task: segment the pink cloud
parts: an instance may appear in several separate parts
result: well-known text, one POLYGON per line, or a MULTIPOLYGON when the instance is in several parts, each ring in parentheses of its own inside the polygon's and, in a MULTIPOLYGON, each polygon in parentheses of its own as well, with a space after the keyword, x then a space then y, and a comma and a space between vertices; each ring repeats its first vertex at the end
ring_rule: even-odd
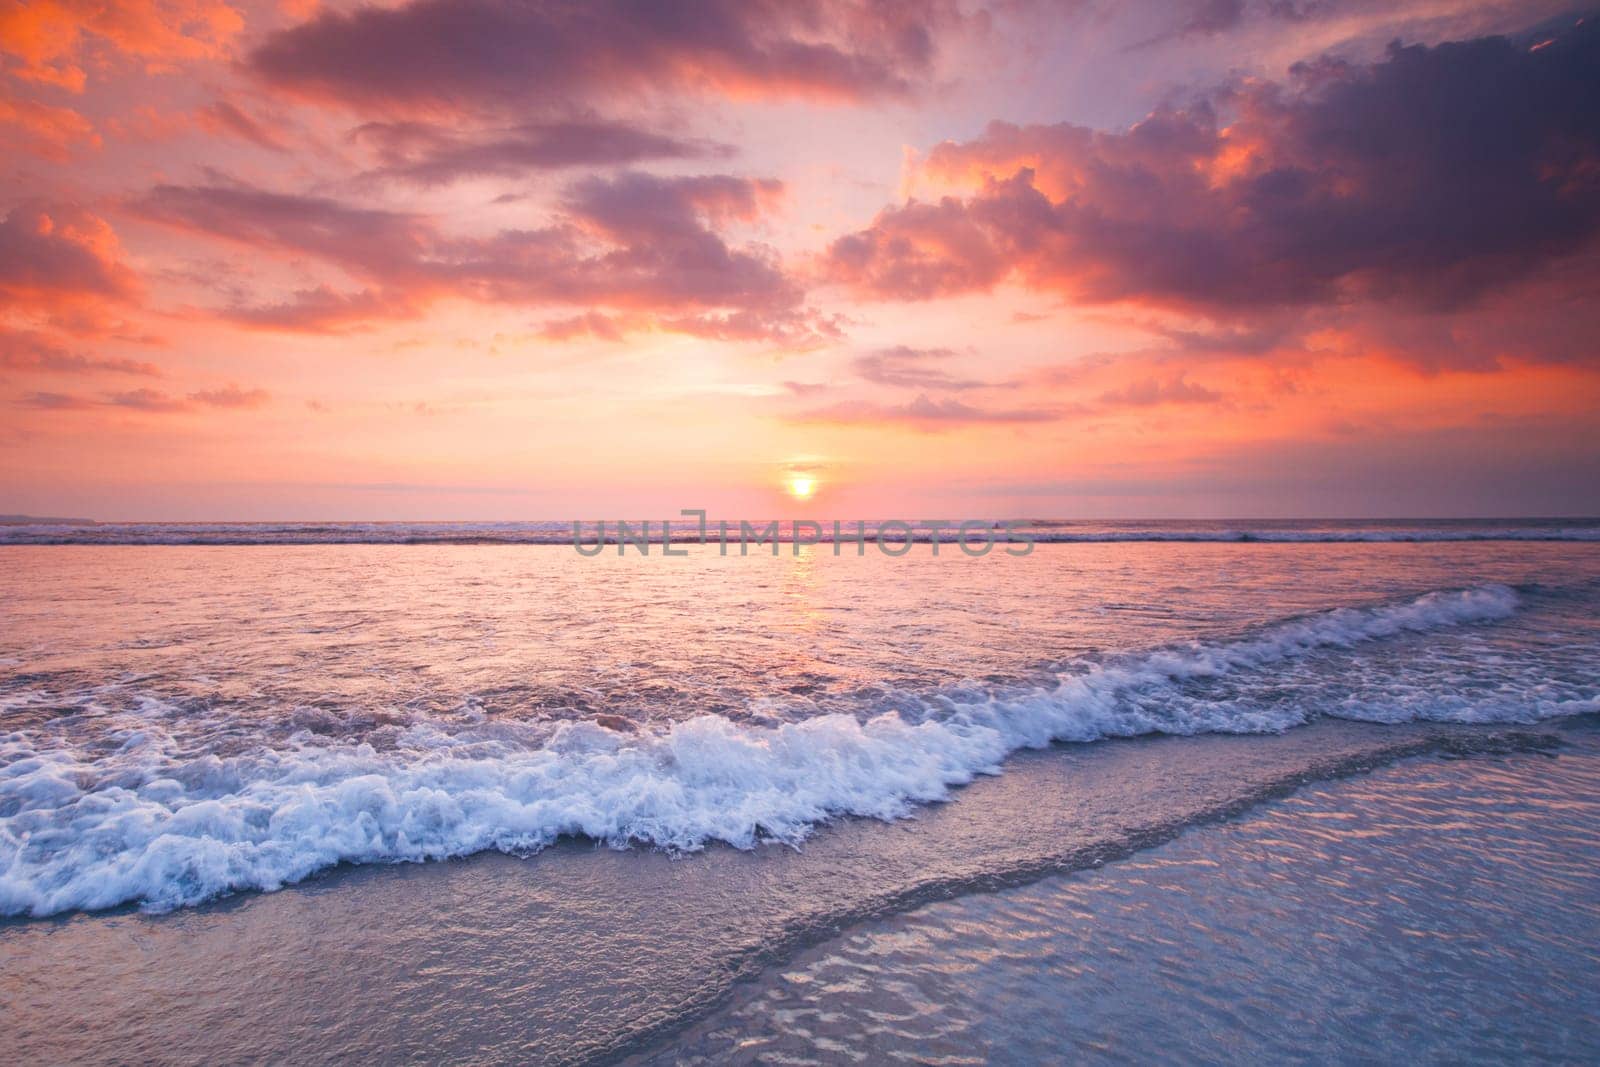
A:
POLYGON ((67 350, 37 332, 0 329, 0 366, 12 372, 63 375, 86 375, 103 373, 150 377, 161 377, 161 370, 152 363, 122 358, 90 356, 67 350))

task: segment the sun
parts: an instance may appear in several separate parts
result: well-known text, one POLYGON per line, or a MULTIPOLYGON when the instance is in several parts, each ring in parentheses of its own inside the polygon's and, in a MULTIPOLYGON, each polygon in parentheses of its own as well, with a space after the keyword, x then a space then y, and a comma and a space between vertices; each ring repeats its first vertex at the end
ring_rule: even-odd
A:
POLYGON ((788 477, 786 485, 787 492, 794 498, 802 501, 810 499, 817 490, 817 481, 813 476, 802 474, 793 474, 788 477))

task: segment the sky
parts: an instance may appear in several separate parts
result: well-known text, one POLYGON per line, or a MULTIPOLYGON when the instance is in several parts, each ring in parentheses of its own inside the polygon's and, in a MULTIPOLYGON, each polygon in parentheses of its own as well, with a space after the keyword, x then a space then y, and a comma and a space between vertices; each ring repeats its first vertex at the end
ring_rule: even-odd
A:
POLYGON ((849 0, 429 0, 367 5, 296 0, 0 0, 0 511, 111 520, 556 519, 676 515, 682 507, 747 517, 1427 517, 1600 514, 1600 16, 1537 0, 933 0, 914 4, 849 0))

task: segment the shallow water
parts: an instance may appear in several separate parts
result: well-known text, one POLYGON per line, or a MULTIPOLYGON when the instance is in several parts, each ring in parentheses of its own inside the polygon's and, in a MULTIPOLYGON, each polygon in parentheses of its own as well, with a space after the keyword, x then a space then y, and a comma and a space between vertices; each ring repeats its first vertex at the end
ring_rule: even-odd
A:
POLYGON ((644 1058, 651 1063, 1050 1063, 1421 1062, 1425 1063, 1594 1062, 1600 1055, 1600 748, 1593 732, 1555 757, 1412 761, 1351 780, 1315 785, 1230 824, 1206 827, 1101 870, 929 905, 815 946, 739 990, 733 1003, 644 1058))
POLYGON ((798 841, 836 815, 902 816, 1003 765, 1015 751, 1049 743, 1147 734, 1274 733, 1326 718, 1388 722, 1532 723, 1596 709, 1600 546, 1590 543, 1155 543, 1042 544, 1031 555, 972 558, 920 546, 904 557, 834 555, 823 546, 743 558, 695 548, 687 558, 582 557, 568 547, 520 545, 0 546, 0 913, 42 915, 134 903, 165 910, 240 890, 277 888, 339 863, 378 863, 543 848, 564 835, 694 850, 710 842, 798 841))

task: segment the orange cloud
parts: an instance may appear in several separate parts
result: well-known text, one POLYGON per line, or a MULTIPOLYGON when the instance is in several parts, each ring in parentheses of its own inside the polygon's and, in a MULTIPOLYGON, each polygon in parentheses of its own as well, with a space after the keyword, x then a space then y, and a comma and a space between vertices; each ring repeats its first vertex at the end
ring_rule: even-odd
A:
POLYGON ((102 142, 92 123, 82 115, 70 108, 47 105, 24 99, 0 96, 0 123, 12 127, 13 134, 6 139, 22 150, 54 162, 69 161, 73 147, 99 148, 102 142))
POLYGON ((142 60, 150 71, 169 69, 178 61, 218 57, 244 25, 243 17, 232 6, 216 0, 72 0, 10 0, 0 5, 0 37, 5 55, 12 59, 7 72, 19 78, 81 93, 86 83, 86 54, 103 46, 122 56, 142 60))

